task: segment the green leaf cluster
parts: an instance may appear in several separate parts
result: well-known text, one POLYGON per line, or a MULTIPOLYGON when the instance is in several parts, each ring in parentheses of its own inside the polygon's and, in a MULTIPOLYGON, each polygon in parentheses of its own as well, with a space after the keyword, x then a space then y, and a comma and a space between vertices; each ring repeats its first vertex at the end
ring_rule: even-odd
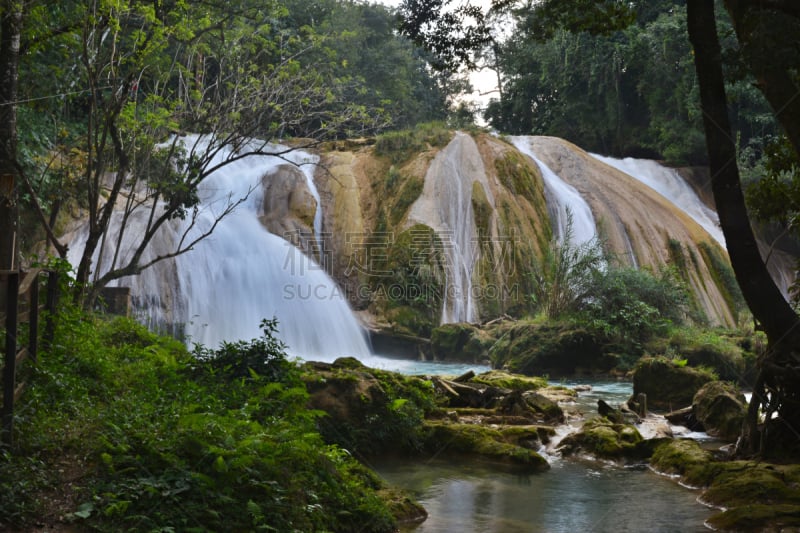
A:
MULTIPOLYGON (((156 336, 129 319, 103 320, 66 307, 60 315, 54 348, 42 355, 18 413, 16 448, 0 456, 0 478, 5 495, 0 506, 0 524, 22 527, 49 511, 47 494, 63 484, 63 465, 68 464, 72 495, 63 504, 78 527, 103 530, 260 531, 393 531, 395 521, 377 492, 383 483, 340 448, 325 443, 317 429, 318 413, 307 408, 308 396, 297 366, 283 356, 282 347, 274 337, 276 322, 263 321, 263 337, 247 342, 226 344, 216 350, 201 348, 197 359, 175 340, 156 336)), ((397 412, 407 410, 406 402, 394 402, 389 407, 397 412)))
MULTIPOLYGON (((581 2, 545 2, 522 4, 510 11, 514 25, 512 36, 496 46, 496 52, 503 88, 500 98, 492 101, 484 114, 489 124, 500 131, 516 134, 552 135, 567 139, 589 151, 618 156, 646 157, 676 164, 704 164, 706 160, 692 50, 686 32, 686 9, 683 1, 635 2, 581 2)), ((765 140, 778 132, 777 123, 762 95, 752 87, 754 81, 743 74, 730 77, 731 115, 741 146, 753 146, 759 158, 765 140)), ((725 41, 725 58, 729 71, 740 70, 735 40, 725 41)), ((718 22, 724 34, 732 34, 730 21, 722 15, 718 22)))

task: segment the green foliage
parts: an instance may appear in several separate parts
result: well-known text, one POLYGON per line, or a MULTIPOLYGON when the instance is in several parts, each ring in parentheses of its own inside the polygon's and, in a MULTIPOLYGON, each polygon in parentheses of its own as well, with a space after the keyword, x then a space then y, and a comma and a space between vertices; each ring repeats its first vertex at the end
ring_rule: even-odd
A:
POLYGON ((641 345, 653 336, 665 334, 674 325, 678 325, 684 322, 689 308, 689 291, 672 270, 664 269, 657 276, 645 269, 625 268, 609 268, 595 273, 590 291, 591 297, 582 310, 582 315, 591 326, 600 330, 610 339, 628 345, 627 350, 634 353, 641 352, 641 345))
MULTIPOLYGON (((642 6, 613 1, 595 2, 561 2, 548 1, 529 4, 513 10, 514 36, 496 47, 504 83, 502 98, 491 102, 485 114, 489 124, 500 131, 517 134, 539 134, 563 137, 591 151, 620 156, 649 157, 680 164, 704 164, 706 156, 692 52, 686 33, 686 12, 684 2, 641 2, 642 6)), ((762 95, 752 89, 752 80, 730 82, 732 117, 744 145, 760 145, 764 138, 777 132, 777 125, 762 95)), ((726 59, 735 64, 737 56, 734 42, 726 43, 726 59)), ((718 22, 724 33, 730 33, 730 22, 722 16, 718 22)))
POLYGON ((292 373, 292 364, 286 360, 285 353, 286 346, 276 337, 278 329, 277 318, 261 320, 261 328, 264 334, 261 338, 248 341, 225 342, 217 349, 212 349, 202 346, 196 346, 193 353, 198 360, 207 364, 209 372, 225 379, 230 380, 245 378, 265 378, 271 381, 280 381, 286 379, 292 373))
POLYGON ((321 433, 328 442, 339 445, 359 457, 367 457, 382 453, 413 453, 418 451, 422 444, 421 428, 424 416, 436 408, 436 399, 431 381, 419 378, 365 367, 356 361, 345 358, 334 362, 330 371, 315 369, 313 363, 308 365, 309 370, 303 377, 312 395, 311 401, 312 405, 319 403, 327 406, 328 413, 318 421, 321 433))
POLYGON ((128 319, 102 320, 68 307, 59 316, 56 341, 50 353, 43 353, 19 411, 17 449, 0 459, 0 479, 4 490, 2 522, 23 524, 46 511, 42 494, 64 484, 58 469, 69 463, 72 488, 67 510, 80 527, 95 529, 218 531, 224 530, 337 531, 393 531, 395 522, 377 492, 382 482, 341 449, 324 443, 316 427, 318 413, 307 409, 308 396, 297 367, 286 360, 275 337, 275 321, 263 321, 263 336, 250 342, 224 344, 219 350, 198 349, 199 361, 179 342, 154 335, 128 319))
POLYGON ((431 149, 445 146, 452 139, 453 133, 444 123, 432 122, 417 125, 414 129, 387 132, 380 135, 376 138, 375 154, 388 157, 394 163, 402 163, 412 156, 431 149))
POLYGON ((472 53, 491 41, 490 29, 482 9, 469 3, 461 3, 454 7, 452 0, 406 0, 401 7, 400 31, 418 45, 426 47, 434 56, 433 66, 441 70, 457 70, 460 64, 472 65, 472 53))
POLYGON ((532 265, 533 291, 531 297, 536 308, 553 320, 580 309, 591 296, 592 281, 595 275, 603 267, 604 259, 601 243, 596 239, 575 245, 573 241, 573 219, 569 211, 565 234, 559 239, 553 239, 543 258, 532 265))

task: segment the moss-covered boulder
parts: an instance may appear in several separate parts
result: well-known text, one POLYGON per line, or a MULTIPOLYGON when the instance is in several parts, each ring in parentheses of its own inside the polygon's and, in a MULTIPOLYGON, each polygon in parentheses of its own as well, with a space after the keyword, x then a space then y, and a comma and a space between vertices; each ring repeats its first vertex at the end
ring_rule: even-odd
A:
POLYGON ((378 495, 386 504, 390 512, 395 519, 398 525, 408 525, 422 522, 427 518, 428 514, 424 507, 416 501, 408 491, 394 487, 386 487, 378 490, 378 495))
POLYGON ((552 376, 607 372, 616 366, 617 359, 603 352, 603 343, 597 336, 585 329, 564 324, 541 323, 522 321, 509 325, 505 325, 494 334, 499 338, 489 351, 493 366, 516 373, 528 375, 540 375, 547 374, 552 376))
POLYGON ((744 532, 755 532, 774 531, 787 532, 800 530, 800 505, 790 504, 767 504, 755 503, 732 508, 713 516, 707 521, 708 525, 716 530, 744 532))
POLYGON ((493 343, 493 339, 485 334, 481 334, 480 330, 475 326, 465 323, 448 323, 434 328, 431 333, 431 352, 435 360, 442 361, 459 361, 475 363, 488 360, 488 348, 493 343))
POLYGON ((512 468, 516 472, 540 472, 548 469, 549 465, 544 458, 528 446, 520 445, 522 441, 539 438, 539 432, 535 427, 522 434, 520 429, 505 432, 493 428, 471 424, 436 422, 428 421, 425 427, 424 452, 441 457, 454 456, 468 457, 490 463, 499 464, 512 468))
POLYGON ((564 411, 558 404, 558 403, 547 396, 534 391, 528 391, 522 394, 522 396, 528 406, 541 416, 547 423, 558 424, 563 423, 565 419, 564 411))
POLYGON ((746 416, 747 407, 745 398, 737 386, 729 382, 713 381, 702 386, 695 395, 692 404, 694 417, 702 424, 709 435, 728 441, 734 441, 740 434, 743 422, 746 416))
POLYGON ((714 529, 726 531, 796 531, 800 524, 800 464, 772 464, 750 461, 718 461, 710 451, 702 449, 697 442, 687 439, 665 441, 655 449, 650 461, 653 468, 661 472, 680 476, 684 484, 704 489, 699 499, 708 504, 725 510, 711 517, 707 523, 714 529))
POLYGON ((597 417, 585 422, 581 430, 564 438, 559 448, 563 455, 573 455, 583 452, 600 458, 617 460, 626 459, 641 459, 647 456, 649 452, 649 447, 643 445, 644 439, 633 425, 614 423, 603 417, 597 417))
POLYGON ((647 394, 647 407, 654 410, 670 411, 691 405, 697 391, 706 383, 715 379, 714 375, 707 371, 688 366, 662 356, 656 357, 644 357, 636 364, 633 374, 633 397, 636 398, 641 393, 647 394))
POLYGON ((328 442, 337 444, 362 457, 387 452, 409 453, 418 449, 423 417, 436 409, 435 391, 431 382, 420 378, 365 367, 358 360, 351 358, 342 358, 332 363, 309 362, 304 365, 303 379, 309 394, 309 407, 326 413, 318 421, 320 432, 328 442))
POLYGON ((660 443, 656 446, 650 458, 650 464, 656 471, 667 474, 682 476, 689 486, 704 486, 709 478, 708 467, 715 457, 711 452, 702 448, 696 441, 689 439, 671 439, 660 443))
POLYGON ((492 370, 476 375, 469 380, 472 382, 511 390, 530 391, 541 389, 547 386, 548 382, 546 378, 520 375, 500 370, 492 370))
POLYGON ((706 367, 712 369, 720 379, 740 382, 747 372, 746 352, 745 347, 751 345, 742 338, 737 338, 730 332, 722 331, 714 329, 710 330, 697 328, 677 328, 667 337, 653 340, 648 347, 651 353, 664 353, 668 351, 679 354, 682 359, 686 359, 689 366, 696 367, 706 367))

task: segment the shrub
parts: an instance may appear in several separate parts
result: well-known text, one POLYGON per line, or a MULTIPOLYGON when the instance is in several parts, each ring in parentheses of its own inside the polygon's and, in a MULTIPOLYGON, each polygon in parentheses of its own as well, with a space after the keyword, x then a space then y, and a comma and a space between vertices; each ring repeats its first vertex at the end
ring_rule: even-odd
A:
POLYGON ((554 238, 541 261, 535 261, 532 266, 533 290, 531 297, 535 307, 549 318, 555 319, 579 310, 591 298, 592 279, 603 268, 604 258, 600 241, 595 239, 587 243, 575 244, 573 240, 574 236, 572 213, 568 211, 565 232, 561 238, 554 238))
POLYGON ((301 531, 393 531, 396 523, 378 493, 381 481, 340 448, 326 444, 316 428, 318 413, 307 408, 308 396, 296 365, 287 359, 274 335, 276 322, 263 321, 263 336, 248 342, 226 343, 216 350, 198 348, 196 360, 179 342, 148 333, 145 328, 126 319, 104 320, 67 308, 61 312, 52 352, 42 354, 19 411, 17 450, 0 458, 0 486, 4 494, 0 509, 0 526, 12 522, 25 529, 26 521, 53 511, 43 508, 65 483, 59 472, 68 461, 72 488, 59 513, 67 512, 80 529, 109 530, 253 531, 258 530, 301 531))
POLYGON ((609 268, 603 271, 596 271, 590 287, 591 298, 583 309, 583 313, 592 326, 603 331, 609 338, 639 347, 644 342, 656 335, 665 334, 672 325, 683 324, 688 310, 689 302, 688 289, 677 279, 672 270, 666 269, 655 275, 648 270, 639 270, 632 268, 609 268))

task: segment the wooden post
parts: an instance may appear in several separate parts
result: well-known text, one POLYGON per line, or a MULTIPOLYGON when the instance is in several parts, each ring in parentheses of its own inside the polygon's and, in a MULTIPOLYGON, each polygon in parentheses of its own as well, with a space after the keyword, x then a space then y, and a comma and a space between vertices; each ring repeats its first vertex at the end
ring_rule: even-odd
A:
POLYGON ((19 272, 7 272, 5 275, 7 282, 6 323, 5 356, 4 355, 3 387, 2 426, 0 430, 2 443, 11 446, 13 437, 13 416, 15 389, 17 342, 17 323, 19 279, 19 272))
POLYGON ((31 358, 35 363, 37 360, 38 339, 39 327, 39 278, 38 271, 28 274, 34 277, 30 286, 29 313, 29 331, 28 350, 31 358))
POLYGON ((639 408, 640 413, 638 413, 641 418, 645 418, 647 415, 647 395, 644 393, 639 393, 637 396, 637 401, 639 408))
POLYGON ((55 315, 58 296, 58 288, 59 278, 58 273, 51 270, 48 274, 45 309, 46 310, 45 325, 43 335, 43 347, 47 352, 51 349, 55 331, 55 315))

